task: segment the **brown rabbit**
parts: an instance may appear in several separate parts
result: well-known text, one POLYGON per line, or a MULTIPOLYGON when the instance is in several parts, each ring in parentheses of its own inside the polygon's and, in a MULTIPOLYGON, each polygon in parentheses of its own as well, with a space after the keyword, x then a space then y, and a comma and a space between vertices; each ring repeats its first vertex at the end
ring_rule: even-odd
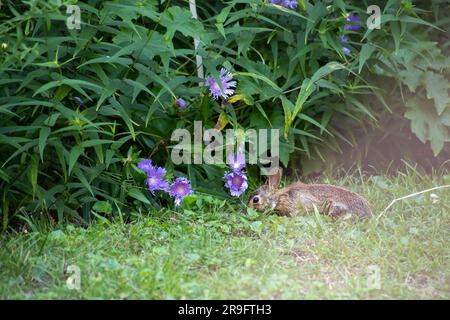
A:
POLYGON ((293 216, 309 212, 313 212, 315 206, 321 213, 337 217, 342 216, 348 213, 357 216, 367 218, 372 217, 372 212, 366 199, 354 192, 338 186, 321 184, 305 184, 300 182, 294 183, 287 187, 278 190, 277 187, 281 181, 282 171, 280 167, 277 173, 268 177, 266 184, 257 189, 249 199, 248 206, 257 210, 273 209, 278 214, 288 216, 293 216))

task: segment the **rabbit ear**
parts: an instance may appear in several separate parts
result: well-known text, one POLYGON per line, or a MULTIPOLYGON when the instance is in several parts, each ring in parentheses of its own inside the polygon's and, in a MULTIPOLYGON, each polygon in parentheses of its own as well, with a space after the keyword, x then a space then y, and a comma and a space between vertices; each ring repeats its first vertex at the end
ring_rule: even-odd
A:
POLYGON ((269 187, 269 189, 275 189, 280 183, 282 175, 282 168, 280 167, 276 172, 275 174, 268 176, 267 182, 266 182, 269 187))

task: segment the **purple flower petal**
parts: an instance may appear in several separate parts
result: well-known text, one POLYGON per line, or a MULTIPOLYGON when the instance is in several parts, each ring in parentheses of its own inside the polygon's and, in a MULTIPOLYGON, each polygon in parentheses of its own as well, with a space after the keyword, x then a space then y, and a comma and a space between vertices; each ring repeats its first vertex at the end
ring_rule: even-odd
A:
POLYGON ((344 26, 344 30, 348 31, 352 31, 356 32, 360 30, 361 27, 358 25, 348 25, 348 24, 344 26))
POLYGON ((222 86, 222 90, 216 80, 211 76, 207 76, 207 84, 209 87, 211 96, 216 100, 218 100, 220 96, 224 99, 226 99, 235 93, 233 88, 237 85, 236 81, 232 81, 232 76, 230 72, 226 69, 222 68, 220 72, 220 85, 222 86))
POLYGON ((347 43, 348 43, 348 38, 344 35, 339 38, 342 44, 347 43))
POLYGON ((181 111, 185 111, 186 109, 187 104, 186 101, 181 98, 179 98, 175 101, 175 105, 181 109, 181 111))
POLYGON ((146 182, 150 191, 154 196, 154 190, 160 190, 167 191, 169 186, 167 182, 163 179, 163 177, 166 173, 165 169, 161 167, 153 167, 147 171, 147 177, 146 182))
POLYGON ((183 177, 180 177, 175 180, 175 182, 170 186, 169 191, 169 195, 174 198, 175 198, 175 206, 178 206, 181 202, 184 197, 192 193, 190 183, 187 179, 183 177))
POLYGON ((361 20, 359 16, 356 14, 351 14, 349 15, 348 15, 346 19, 347 21, 352 23, 359 24, 361 20))
POLYGON ((238 152, 236 155, 230 154, 228 158, 228 164, 231 169, 235 172, 238 172, 242 170, 246 165, 245 154, 242 152, 238 152))
POLYGON ((351 52, 352 51, 348 48, 344 46, 343 48, 342 46, 342 51, 346 54, 350 54, 351 52))
POLYGON ((137 166, 138 168, 143 171, 147 173, 152 167, 153 169, 152 160, 150 159, 145 159, 141 161, 137 164, 137 166))
POLYGON ((297 7, 298 3, 298 1, 296 0, 283 0, 282 6, 285 8, 291 9, 295 9, 297 7))
POLYGON ((349 23, 344 26, 344 30, 350 31, 354 31, 356 32, 360 30, 361 26, 361 21, 360 17, 356 14, 351 14, 347 16, 346 21, 349 22, 349 23))
POLYGON ((225 187, 229 189, 231 195, 237 197, 241 195, 248 187, 247 178, 245 174, 245 172, 229 172, 225 173, 224 177, 227 181, 225 183, 225 187))

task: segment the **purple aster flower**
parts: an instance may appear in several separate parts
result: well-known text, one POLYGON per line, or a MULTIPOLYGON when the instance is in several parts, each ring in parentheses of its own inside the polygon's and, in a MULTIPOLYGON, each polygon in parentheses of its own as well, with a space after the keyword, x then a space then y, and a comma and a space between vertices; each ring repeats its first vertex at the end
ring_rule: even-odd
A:
POLYGON ((359 16, 356 14, 349 14, 351 15, 347 16, 346 21, 350 23, 344 26, 344 30, 353 31, 359 31, 361 27, 360 25, 361 21, 359 16))
POLYGON ((229 167, 234 171, 232 172, 238 172, 244 168, 246 164, 245 155, 243 152, 239 152, 235 155, 231 154, 228 156, 228 163, 229 167))
POLYGON ((343 45, 342 50, 345 54, 350 54, 351 50, 348 48, 344 46, 343 45))
POLYGON ((186 109, 187 104, 186 101, 181 98, 179 98, 175 101, 175 105, 181 109, 181 111, 185 111, 186 109))
POLYGON ((347 43, 348 43, 348 38, 344 35, 340 37, 339 38, 342 44, 347 43))
POLYGON ((282 1, 280 0, 268 0, 269 5, 270 4, 274 4, 277 5, 282 1))
POLYGON ((151 159, 145 159, 141 161, 137 164, 137 165, 139 169, 147 173, 149 170, 153 168, 152 161, 151 159))
POLYGON ((233 79, 230 72, 223 67, 220 72, 220 81, 222 90, 216 80, 212 76, 208 76, 207 81, 210 91, 211 97, 212 95, 216 101, 220 97, 226 99, 234 93, 234 89, 230 89, 236 86, 236 81, 230 81, 233 79))
POLYGON ((352 14, 348 15, 346 19, 347 21, 355 24, 359 24, 361 20, 360 21, 360 17, 356 14, 352 14))
POLYGON ((294 9, 297 7, 298 3, 298 1, 296 0, 283 0, 282 6, 285 8, 294 9))
POLYGON ((146 180, 146 182, 150 191, 154 196, 154 190, 160 190, 167 191, 168 189, 168 184, 163 178, 163 177, 166 173, 165 169, 161 167, 154 167, 152 166, 147 172, 148 177, 146 180))
POLYGON ((224 174, 224 179, 226 179, 225 187, 229 189, 231 195, 237 197, 241 195, 248 187, 247 178, 245 174, 245 172, 228 172, 224 174))
POLYGON ((182 199, 186 196, 192 193, 191 187, 189 182, 186 178, 182 177, 178 177, 175 181, 170 187, 169 191, 169 195, 174 198, 175 198, 175 206, 178 206, 181 202, 182 199))
POLYGON ((352 25, 346 24, 344 27, 345 30, 348 31, 352 31, 356 32, 360 30, 361 27, 358 25, 352 25))

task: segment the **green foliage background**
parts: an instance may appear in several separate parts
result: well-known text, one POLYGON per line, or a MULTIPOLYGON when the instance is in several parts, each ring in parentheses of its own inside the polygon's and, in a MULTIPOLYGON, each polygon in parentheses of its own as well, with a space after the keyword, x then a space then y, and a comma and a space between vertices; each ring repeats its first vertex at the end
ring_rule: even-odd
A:
MULTIPOLYGON (((367 1, 300 1, 297 10, 288 10, 256 0, 228 1, 197 1, 198 20, 192 19, 187 1, 67 1, 55 0, 3 1, 0 24, 0 190, 2 224, 4 228, 17 216, 27 219, 31 216, 46 215, 61 223, 67 220, 88 221, 97 213, 119 215, 141 214, 166 202, 157 203, 143 187, 144 176, 135 166, 138 159, 149 157, 169 170, 169 176, 188 175, 197 192, 227 197, 222 188, 223 168, 216 166, 174 166, 170 161, 171 132, 178 127, 192 130, 194 120, 202 120, 206 127, 247 128, 278 128, 282 131, 281 162, 288 167, 296 156, 301 159, 321 159, 323 147, 338 151, 343 140, 351 143, 354 127, 376 126, 381 115, 392 113, 410 120, 411 129, 423 143, 429 142, 436 156, 450 139, 448 31, 449 25, 447 1, 417 2, 417 7, 405 0, 370 1, 382 8, 381 30, 365 28, 367 1), (203 56, 205 73, 216 77, 222 65, 232 71, 238 85, 234 99, 223 108, 210 98, 197 75, 195 54, 203 56), (345 17, 349 12, 361 15, 363 26, 359 32, 348 33, 350 54, 344 55, 338 37, 344 33, 345 17), (81 30, 68 30, 66 8, 70 4, 79 4, 82 14, 81 30), (394 86, 394 92, 403 100, 403 106, 394 108, 383 98, 394 86), (178 96, 190 102, 187 111, 182 113, 173 105, 178 96), (199 37, 198 51, 194 50, 193 37, 199 37), (76 104, 76 97, 83 99, 83 105, 76 104)), ((252 183, 256 171, 251 168, 252 183)))

